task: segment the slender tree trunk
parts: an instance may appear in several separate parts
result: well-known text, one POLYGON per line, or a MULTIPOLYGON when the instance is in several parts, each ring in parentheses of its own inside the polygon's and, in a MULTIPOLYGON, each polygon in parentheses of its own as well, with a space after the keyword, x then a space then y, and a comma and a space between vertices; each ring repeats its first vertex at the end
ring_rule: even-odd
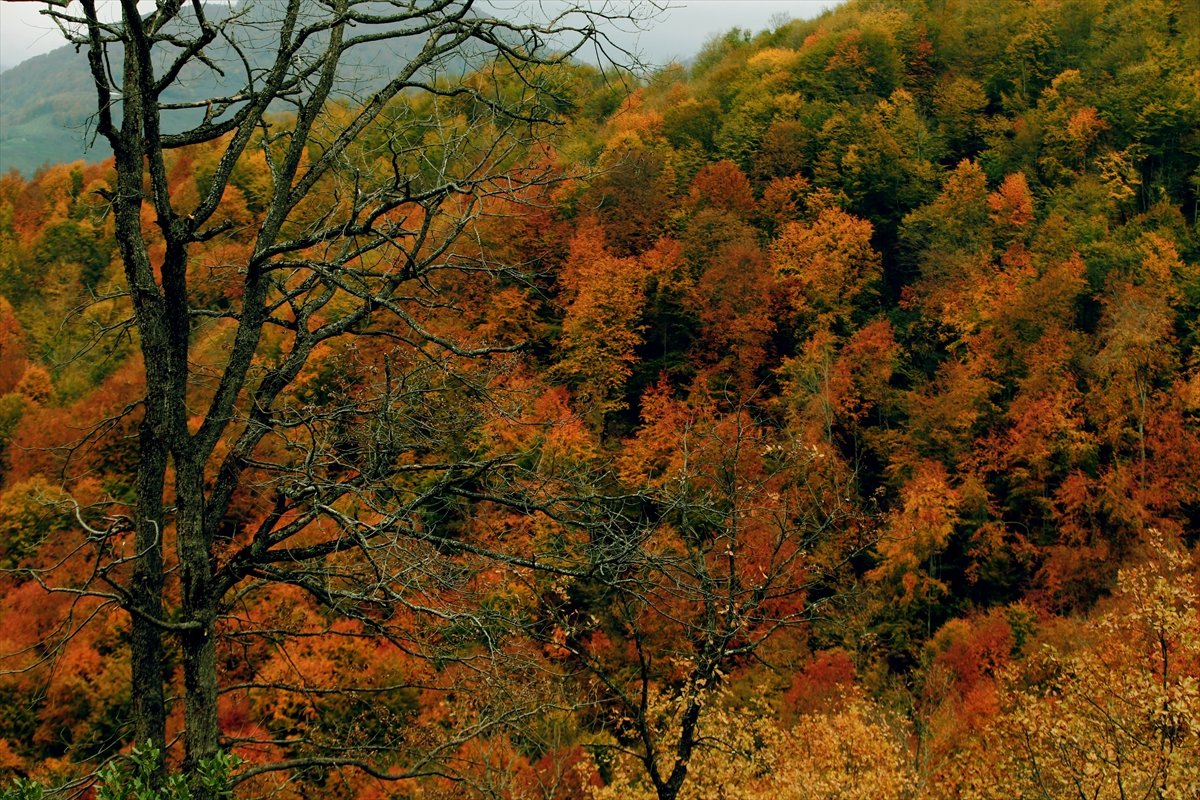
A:
POLYGON ((198 624, 197 628, 188 631, 181 637, 184 676, 185 754, 185 770, 192 780, 192 800, 206 800, 210 796, 196 783, 198 763, 217 754, 219 731, 217 709, 217 676, 214 625, 216 613, 212 600, 212 566, 204 522, 205 500, 202 467, 176 455, 177 545, 180 567, 182 619, 198 624))
POLYGON ((694 694, 689 699, 682 718, 680 736, 675 749, 675 764, 668 778, 656 787, 659 800, 675 800, 683 788, 688 772, 698 733, 699 718, 702 706, 694 694))
MULTIPOLYGON (((139 431, 139 461, 136 478, 135 545, 137 551, 130 588, 131 638, 131 673, 135 740, 139 745, 149 741, 160 753, 154 776, 159 783, 165 779, 166 710, 162 632, 157 622, 163 618, 164 565, 163 560, 164 507, 163 500, 169 451, 168 428, 164 417, 161 324, 161 303, 141 229, 144 147, 139 129, 140 99, 134 90, 125 100, 125 112, 120 131, 110 131, 117 177, 113 203, 115 231, 137 320, 147 383, 143 418, 139 431)), ((132 48, 126 48, 125 63, 127 85, 134 85, 140 68, 132 48)))
MULTIPOLYGON (((132 613, 131 669, 135 743, 142 744, 148 742, 162 754, 166 749, 166 711, 164 690, 162 633, 156 621, 162 618, 163 563, 162 536, 163 515, 162 494, 166 470, 167 449, 154 430, 155 424, 148 411, 142 422, 139 437, 140 458, 136 484, 137 498, 135 544, 137 554, 131 584, 132 601, 140 613, 132 613)), ((159 782, 165 779, 164 762, 159 760, 155 777, 159 782)))
POLYGON ((191 800, 207 800, 212 796, 197 783, 198 774, 197 765, 217 754, 219 743, 219 731, 217 709, 217 671, 214 629, 211 620, 197 630, 189 631, 183 636, 182 649, 184 669, 186 746, 184 768, 191 784, 191 800))

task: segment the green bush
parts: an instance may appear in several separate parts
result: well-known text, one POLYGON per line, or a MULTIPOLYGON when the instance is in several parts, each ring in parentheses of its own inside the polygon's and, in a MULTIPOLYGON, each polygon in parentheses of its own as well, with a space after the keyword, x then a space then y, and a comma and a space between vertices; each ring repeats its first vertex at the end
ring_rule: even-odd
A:
MULTIPOLYGON (((127 759, 111 761, 100 770, 95 790, 96 800, 190 800, 191 792, 187 777, 180 774, 168 775, 161 788, 154 788, 154 772, 161 752, 149 742, 143 745, 135 746, 127 759)), ((202 762, 197 769, 199 784, 214 796, 220 798, 232 798, 231 774, 242 761, 235 755, 222 752, 202 762)), ((0 800, 43 800, 48 794, 46 787, 36 781, 19 778, 0 791, 0 800)))

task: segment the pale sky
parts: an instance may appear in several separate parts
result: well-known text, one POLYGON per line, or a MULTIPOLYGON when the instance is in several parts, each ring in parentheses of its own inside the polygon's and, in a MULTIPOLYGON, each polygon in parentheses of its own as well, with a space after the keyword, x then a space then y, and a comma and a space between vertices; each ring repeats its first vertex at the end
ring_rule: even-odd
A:
MULTIPOLYGON (((841 0, 671 0, 672 9, 650 30, 639 34, 638 45, 647 58, 659 63, 687 59, 694 55, 711 35, 736 27, 757 31, 770 27, 774 17, 809 18, 836 4, 841 0)), ((44 7, 41 3, 0 0, 0 68, 11 67, 31 57, 57 48, 63 43, 55 26, 37 12, 44 7)), ((98 0, 101 5, 115 5, 117 0, 98 0)))

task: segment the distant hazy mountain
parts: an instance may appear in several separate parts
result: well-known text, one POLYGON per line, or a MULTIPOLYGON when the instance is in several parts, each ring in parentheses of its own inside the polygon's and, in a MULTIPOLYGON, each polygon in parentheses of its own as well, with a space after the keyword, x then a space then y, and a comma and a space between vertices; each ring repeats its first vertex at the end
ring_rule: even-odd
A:
POLYGON ((108 155, 103 146, 87 150, 90 136, 88 119, 95 109, 95 96, 88 78, 86 57, 70 47, 64 47, 49 53, 35 57, 0 74, 0 172, 16 169, 27 175, 43 164, 81 159, 100 160, 108 155))
MULTIPOLYGON (((69 45, 36 57, 0 73, 0 173, 15 169, 28 176, 42 165, 78 160, 98 161, 108 157, 107 143, 95 137, 96 101, 85 54, 69 45)), ((243 87, 244 67, 231 46, 220 38, 204 51, 210 60, 228 75, 224 77, 196 62, 190 65, 163 98, 166 102, 183 102, 229 94, 243 87)), ((343 90, 361 93, 379 86, 386 75, 393 74, 420 43, 402 40, 373 43, 356 48, 343 61, 343 90)), ((246 54, 270 55, 269 44, 277 23, 278 5, 270 0, 250 5, 248 20, 254 24, 237 27, 237 34, 246 54)), ((167 132, 177 132, 200 120, 201 110, 173 111, 164 117, 163 126, 167 132)), ((208 6, 210 19, 230 13, 228 5, 208 6)), ((120 47, 112 47, 108 61, 119 69, 122 57, 120 47)), ((462 70, 462 61, 443 65, 442 69, 462 70)), ((251 62, 252 70, 266 66, 251 62)))

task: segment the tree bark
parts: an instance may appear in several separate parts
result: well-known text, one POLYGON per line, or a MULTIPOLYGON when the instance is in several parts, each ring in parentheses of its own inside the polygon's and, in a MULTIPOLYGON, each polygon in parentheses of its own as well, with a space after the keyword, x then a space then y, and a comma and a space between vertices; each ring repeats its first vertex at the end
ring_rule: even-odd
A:
MULTIPOLYGON (((131 658, 132 692, 135 742, 142 746, 148 742, 162 754, 166 751, 166 710, 164 690, 162 633, 157 621, 162 618, 163 563, 162 540, 163 509, 162 494, 167 462, 167 450, 155 433, 153 420, 147 417, 142 420, 139 436, 140 459, 136 484, 137 498, 135 544, 137 555, 130 587, 132 604, 142 613, 132 613, 131 658)), ((154 778, 160 783, 165 779, 164 762, 160 758, 154 778)))
MULTIPOLYGON (((125 112, 120 130, 113 129, 110 117, 101 120, 114 151, 117 178, 113 204, 115 230, 137 319, 147 384, 143 418, 139 432, 139 461, 136 479, 135 534, 136 557, 129 592, 132 634, 131 669, 135 739, 140 745, 148 741, 160 754, 154 775, 157 782, 165 780, 166 724, 167 713, 163 674, 164 654, 162 635, 164 572, 163 547, 164 521, 164 492, 169 453, 169 434, 163 401, 162 318, 161 300, 147 253, 140 224, 143 201, 142 179, 145 150, 140 128, 141 99, 134 89, 125 100, 125 112)), ((126 86, 137 87, 142 67, 134 47, 126 50, 124 68, 126 86)))
POLYGON ((185 632, 181 641, 184 673, 185 758, 184 766, 190 780, 193 800, 206 800, 209 796, 197 782, 199 764, 217 754, 219 733, 217 708, 218 692, 214 627, 216 613, 213 597, 213 580, 210 546, 205 529, 205 500, 203 468, 187 457, 176 454, 177 549, 180 569, 182 618, 196 627, 185 632))

